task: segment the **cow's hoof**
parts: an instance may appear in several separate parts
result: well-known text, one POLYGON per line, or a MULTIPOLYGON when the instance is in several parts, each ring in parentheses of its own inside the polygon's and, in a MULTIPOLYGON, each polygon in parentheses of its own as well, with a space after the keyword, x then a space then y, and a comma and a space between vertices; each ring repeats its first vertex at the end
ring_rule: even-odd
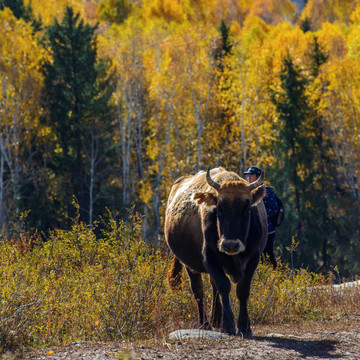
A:
POLYGON ((243 338, 245 338, 249 339, 253 338, 253 334, 251 330, 250 329, 247 331, 241 331, 239 330, 237 334, 239 336, 243 338))

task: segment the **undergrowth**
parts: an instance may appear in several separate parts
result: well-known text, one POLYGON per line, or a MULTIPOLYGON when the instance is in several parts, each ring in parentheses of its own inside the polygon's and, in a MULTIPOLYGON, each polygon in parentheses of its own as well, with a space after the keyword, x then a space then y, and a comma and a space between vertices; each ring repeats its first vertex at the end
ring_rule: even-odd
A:
MULTIPOLYGON (((80 340, 95 341, 106 341, 122 339, 133 340, 151 338, 162 340, 170 331, 183 326, 193 327, 197 324, 196 305, 187 282, 184 291, 177 293, 170 292, 166 280, 171 258, 167 251, 155 250, 141 238, 141 222, 138 214, 125 221, 117 222, 110 217, 96 228, 90 228, 75 220, 71 230, 56 230, 46 239, 40 239, 35 230, 22 232, 10 239, 3 238, 0 243, 0 353, 8 351, 20 353, 29 347, 62 344, 80 340)), ((250 317, 254 323, 269 323, 299 322, 308 319, 323 320, 356 312, 360 298, 359 287, 342 293, 325 287, 335 280, 330 276, 317 275, 300 269, 294 275, 286 265, 280 265, 275 271, 266 263, 261 263, 254 277, 249 304, 250 317)), ((210 288, 206 280, 206 309, 210 309, 210 288)), ((237 302, 233 293, 233 302, 235 311, 237 302)))

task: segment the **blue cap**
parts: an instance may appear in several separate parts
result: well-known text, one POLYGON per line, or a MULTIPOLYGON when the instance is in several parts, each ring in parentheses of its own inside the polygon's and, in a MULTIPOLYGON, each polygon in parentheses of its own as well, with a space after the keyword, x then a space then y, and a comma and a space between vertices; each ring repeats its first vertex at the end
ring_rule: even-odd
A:
POLYGON ((257 166, 253 166, 251 167, 243 174, 248 175, 253 175, 260 176, 262 174, 262 170, 258 167, 257 166))

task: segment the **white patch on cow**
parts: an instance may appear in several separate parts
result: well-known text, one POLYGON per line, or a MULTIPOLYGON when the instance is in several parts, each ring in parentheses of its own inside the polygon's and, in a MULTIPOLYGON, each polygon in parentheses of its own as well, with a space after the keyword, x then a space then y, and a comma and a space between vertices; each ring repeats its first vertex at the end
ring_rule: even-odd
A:
POLYGON ((215 168, 210 170, 210 175, 212 175, 210 176, 215 175, 221 171, 222 169, 219 168, 215 168))
POLYGON ((202 206, 202 207, 210 212, 214 211, 215 207, 216 209, 216 204, 212 205, 207 204, 205 201, 203 202, 199 205, 198 200, 199 202, 199 199, 195 199, 195 195, 197 194, 192 194, 191 197, 192 202, 196 204, 196 206, 202 206))
POLYGON ((189 186, 194 180, 193 176, 192 178, 185 180, 182 184, 177 190, 175 195, 172 200, 172 203, 176 203, 178 198, 178 197, 183 196, 184 192, 188 189, 189 186))
POLYGON ((204 170, 200 170, 199 172, 195 174, 196 175, 194 176, 203 174, 206 172, 204 170))
POLYGON ((205 203, 202 203, 201 206, 202 206, 207 210, 210 212, 213 212, 215 210, 216 206, 217 205, 209 205, 205 203))

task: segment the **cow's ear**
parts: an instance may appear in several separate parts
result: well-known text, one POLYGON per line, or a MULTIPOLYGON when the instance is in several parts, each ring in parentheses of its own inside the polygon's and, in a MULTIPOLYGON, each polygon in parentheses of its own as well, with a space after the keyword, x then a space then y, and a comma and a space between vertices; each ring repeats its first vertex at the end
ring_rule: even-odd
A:
POLYGON ((262 185, 258 187, 251 192, 252 196, 251 205, 255 205, 259 203, 264 197, 266 194, 266 190, 265 185, 262 185))
POLYGON ((193 201, 194 201, 199 205, 203 204, 209 207, 213 207, 217 205, 217 199, 213 194, 206 192, 204 193, 195 193, 193 196, 193 201))

